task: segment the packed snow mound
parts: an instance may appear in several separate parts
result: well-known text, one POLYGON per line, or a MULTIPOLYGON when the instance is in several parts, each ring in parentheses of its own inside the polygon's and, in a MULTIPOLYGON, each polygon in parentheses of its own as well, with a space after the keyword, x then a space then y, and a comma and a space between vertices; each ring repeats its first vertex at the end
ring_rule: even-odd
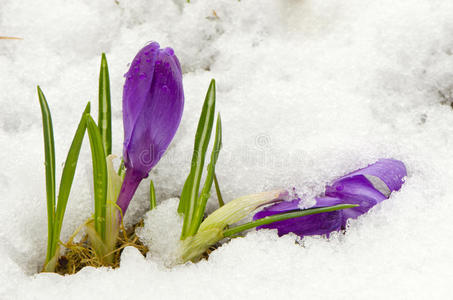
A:
POLYGON ((145 246, 147 246, 149 250, 146 256, 154 261, 168 267, 172 266, 179 262, 180 258, 180 239, 183 222, 183 217, 177 211, 179 203, 179 198, 171 198, 163 202, 151 211, 147 212, 144 218, 144 227, 137 229, 136 233, 145 246))
MULTIPOLYGON (((453 199, 453 2, 448 0, 390 1, 353 0, 345 2, 330 0, 219 0, 205 1, 161 0, 73 1, 41 0, 27 1, 1 0, 0 5, 0 36, 18 36, 24 40, 0 40, 1 91, 0 140, 2 147, 0 231, 1 299, 91 298, 100 296, 115 299, 150 297, 171 299, 180 298, 274 298, 280 295, 309 298, 449 298, 453 262, 453 199), (52 112, 56 145, 57 179, 86 101, 92 100, 92 115, 96 116, 99 65, 101 52, 106 52, 110 71, 113 117, 113 154, 122 155, 121 101, 123 76, 136 52, 150 40, 173 47, 182 64, 186 106, 180 128, 165 157, 151 173, 158 200, 178 197, 189 170, 197 121, 210 79, 215 77, 217 84, 217 101, 223 124, 223 145, 216 171, 225 201, 265 190, 295 187, 299 195, 308 198, 320 194, 325 184, 342 175, 383 158, 395 158, 407 164, 408 176, 402 189, 358 219, 351 221, 346 234, 335 234, 331 238, 309 237, 299 241, 292 236, 278 238, 274 232, 258 232, 231 241, 212 253, 208 261, 167 268, 129 248, 125 250, 121 267, 115 270, 86 268, 74 276, 47 274, 34 275, 42 266, 45 257, 47 227, 41 118, 36 91, 37 83, 44 90, 52 112)), ((93 213, 91 159, 86 138, 82 150, 60 240, 64 241, 93 213)), ((149 185, 143 182, 133 200, 125 220, 127 226, 139 222, 149 208, 149 185)), ((216 198, 213 194, 209 209, 215 209, 216 198)), ((160 228, 151 226, 153 233, 147 237, 156 236, 160 228)), ((165 237, 167 229, 163 224, 161 234, 165 237)))

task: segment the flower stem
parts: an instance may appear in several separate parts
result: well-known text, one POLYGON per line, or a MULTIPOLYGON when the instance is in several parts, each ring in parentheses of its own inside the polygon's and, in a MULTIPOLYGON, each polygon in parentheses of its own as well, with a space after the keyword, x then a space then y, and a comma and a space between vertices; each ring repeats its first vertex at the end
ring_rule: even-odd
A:
POLYGON ((143 178, 141 174, 133 169, 127 169, 125 175, 117 201, 117 205, 121 208, 123 216, 124 216, 131 200, 139 184, 143 178))

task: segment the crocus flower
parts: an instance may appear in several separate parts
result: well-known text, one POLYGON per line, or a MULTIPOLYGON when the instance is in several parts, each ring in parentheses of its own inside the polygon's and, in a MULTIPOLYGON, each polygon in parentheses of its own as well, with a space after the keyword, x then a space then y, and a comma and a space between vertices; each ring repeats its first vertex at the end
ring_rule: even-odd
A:
MULTIPOLYGON (((257 228, 277 229, 279 236, 292 232, 302 237, 309 235, 321 235, 345 229, 348 218, 356 218, 365 213, 375 205, 388 198, 391 192, 399 190, 403 183, 403 178, 407 175, 405 165, 400 161, 392 159, 381 159, 365 168, 357 170, 338 179, 326 187, 325 195, 315 198, 316 202, 312 208, 317 208, 331 206, 341 204, 358 204, 358 207, 307 216, 276 222, 268 225, 264 225, 257 228)), ((294 199, 291 201, 284 201, 265 208, 254 216, 254 220, 263 218, 269 216, 293 211, 302 210, 299 206, 301 199, 294 199)))
POLYGON ((126 79, 123 92, 123 108, 124 140, 123 157, 126 171, 123 183, 117 202, 124 214, 141 180, 147 177, 149 172, 157 163, 165 152, 174 136, 181 120, 184 103, 184 98, 182 82, 182 73, 179 61, 171 48, 160 49, 159 43, 152 42, 139 51, 132 63, 129 70, 125 75, 126 79))

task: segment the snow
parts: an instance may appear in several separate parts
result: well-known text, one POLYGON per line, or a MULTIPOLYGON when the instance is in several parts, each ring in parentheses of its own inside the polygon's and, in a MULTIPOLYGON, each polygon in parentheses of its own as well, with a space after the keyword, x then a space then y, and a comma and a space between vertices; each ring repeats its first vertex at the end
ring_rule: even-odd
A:
MULTIPOLYGON (((159 299, 258 298, 354 298, 438 299, 450 297, 449 285, 453 279, 453 219, 451 213, 453 206, 453 110, 453 3, 447 0, 391 1, 280 0, 204 1, 161 0, 75 1, 40 0, 26 1, 2 0, 0 4, 0 36, 19 36, 24 40, 0 40, 1 92, 0 143, 2 147, 0 231, 0 299, 102 298, 123 299, 155 297, 159 299), (178 197, 189 168, 196 123, 210 78, 216 78, 218 109, 222 114, 224 147, 220 155, 217 171, 224 198, 228 200, 265 190, 295 187, 298 194, 308 198, 323 192, 325 183, 386 156, 402 160, 408 168, 408 177, 402 189, 367 214, 352 222, 346 234, 333 235, 330 239, 310 237, 297 244, 294 236, 278 237, 271 231, 251 232, 247 237, 233 240, 213 252, 208 261, 167 268, 152 258, 145 258, 132 248, 124 250, 121 267, 115 270, 87 268, 75 275, 36 274, 42 265, 45 253, 47 232, 41 119, 36 92, 37 83, 43 89, 52 111, 55 133, 58 177, 80 116, 87 101, 97 102, 97 82, 101 52, 107 52, 112 87, 114 154, 121 154, 122 135, 121 102, 123 75, 136 52, 151 39, 172 47, 182 63, 186 101, 182 123, 168 153, 150 175, 155 184, 158 201, 178 197)), ((85 139, 60 238, 64 241, 92 212, 91 159, 85 139)), ((133 224, 145 215, 148 208, 148 184, 143 182, 129 209, 126 224, 133 224)), ((167 228, 162 228, 161 238, 167 238, 167 228)), ((208 209, 214 210, 215 195, 208 209)), ((161 216, 172 213, 161 208, 161 216)))
POLYGON ((180 239, 183 222, 183 217, 177 213, 179 198, 171 198, 163 202, 154 209, 147 212, 144 218, 144 226, 136 230, 137 235, 143 243, 149 250, 147 257, 155 262, 164 266, 170 267, 177 264, 180 258, 180 239), (165 235, 162 234, 164 229, 165 235))

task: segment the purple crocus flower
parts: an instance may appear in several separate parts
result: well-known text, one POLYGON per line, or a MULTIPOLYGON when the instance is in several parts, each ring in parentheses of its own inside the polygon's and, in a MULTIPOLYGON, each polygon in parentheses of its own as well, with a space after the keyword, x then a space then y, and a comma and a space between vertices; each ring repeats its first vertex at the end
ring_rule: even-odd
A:
MULTIPOLYGON (((276 222, 271 224, 258 227, 258 229, 266 228, 271 229, 277 229, 279 236, 292 232, 302 237, 309 235, 329 235, 330 232, 345 229, 348 218, 356 218, 365 213, 375 205, 388 198, 391 192, 399 190, 403 183, 403 178, 407 175, 405 165, 400 161, 392 159, 381 159, 365 168, 357 170, 342 177, 336 180, 330 185, 326 187, 325 195, 315 198, 316 202, 312 208, 317 208, 331 206, 341 204, 358 204, 358 207, 307 216, 276 222)), ((265 208, 254 216, 254 220, 277 214, 300 210, 299 206, 301 199, 293 199, 295 200, 281 202, 265 208)))
POLYGON ((184 98, 182 80, 182 73, 179 61, 171 48, 160 49, 158 42, 152 42, 139 51, 132 63, 129 70, 125 75, 126 79, 123 92, 123 107, 124 141, 123 156, 126 172, 117 203, 124 214, 141 180, 147 177, 149 172, 158 162, 165 152, 174 136, 181 120, 184 104, 184 98))

